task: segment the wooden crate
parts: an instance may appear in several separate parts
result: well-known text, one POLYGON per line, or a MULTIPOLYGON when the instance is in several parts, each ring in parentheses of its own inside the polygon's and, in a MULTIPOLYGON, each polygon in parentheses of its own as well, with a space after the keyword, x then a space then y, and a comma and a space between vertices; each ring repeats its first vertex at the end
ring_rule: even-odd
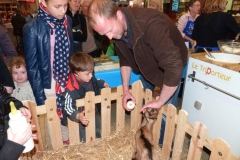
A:
MULTIPOLYGON (((184 139, 187 134, 191 135, 191 140, 187 160, 200 160, 203 149, 204 146, 211 151, 210 160, 239 160, 240 158, 233 155, 230 151, 230 146, 225 141, 220 138, 213 140, 206 135, 207 127, 203 124, 197 121, 193 126, 188 123, 188 115, 186 111, 180 110, 178 114, 176 108, 172 105, 168 105, 168 107, 164 106, 159 112, 158 119, 155 123, 153 130, 154 139, 157 143, 160 136, 160 128, 163 114, 166 116, 166 125, 163 145, 162 148, 164 155, 169 155, 168 160, 170 157, 170 153, 172 150, 172 160, 180 160, 183 150, 184 139), (172 149, 172 143, 174 140, 174 145, 172 149)), ((110 88, 105 88, 101 90, 101 95, 95 96, 93 92, 88 92, 85 98, 77 100, 77 106, 85 106, 85 113, 91 122, 86 129, 86 140, 88 144, 95 140, 95 113, 94 109, 96 103, 101 103, 101 132, 102 138, 111 135, 111 101, 116 101, 116 130, 118 131, 124 129, 125 125, 125 111, 122 106, 122 86, 118 86, 117 91, 112 92, 110 88)), ((59 118, 56 113, 56 98, 48 98, 44 105, 36 107, 34 103, 29 101, 24 101, 24 104, 30 109, 33 118, 32 123, 36 125, 36 132, 38 136, 38 141, 35 145, 35 150, 27 154, 28 159, 38 151, 43 151, 43 144, 37 115, 46 114, 53 151, 63 147, 59 118)), ((151 90, 144 91, 141 82, 137 81, 132 86, 132 93, 136 99, 136 104, 135 108, 131 113, 130 125, 132 128, 141 126, 141 117, 140 110, 142 106, 143 99, 147 102, 153 100, 151 90)), ((79 134, 78 123, 68 120, 69 135, 70 143, 79 143, 79 136, 74 136, 79 134)))

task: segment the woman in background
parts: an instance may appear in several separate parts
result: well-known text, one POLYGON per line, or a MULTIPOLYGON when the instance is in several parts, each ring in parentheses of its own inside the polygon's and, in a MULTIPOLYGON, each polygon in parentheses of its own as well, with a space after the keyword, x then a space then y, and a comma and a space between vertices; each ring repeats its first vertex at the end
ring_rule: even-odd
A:
POLYGON ((84 16, 80 14, 79 13, 80 4, 81 0, 70 0, 69 3, 69 5, 66 14, 72 18, 72 30, 74 42, 74 52, 78 52, 82 51, 82 42, 85 42, 87 39, 87 32, 86 21, 84 16))
POLYGON ((197 44, 197 46, 212 47, 218 47, 217 41, 223 39, 227 39, 229 31, 234 37, 240 32, 240 28, 233 17, 230 14, 223 12, 225 9, 227 4, 227 0, 207 0, 202 10, 202 14, 196 19, 193 31, 192 39, 196 40, 197 44))
POLYGON ((82 43, 82 48, 83 52, 87 53, 93 57, 93 58, 98 57, 100 57, 100 54, 96 43, 97 39, 93 36, 95 36, 95 32, 94 31, 88 23, 88 8, 92 1, 93 0, 82 0, 81 3, 81 14, 85 17, 87 24, 86 22, 87 34, 87 39, 86 41, 82 43))
POLYGON ((189 42, 189 48, 190 48, 195 45, 196 42, 192 39, 192 34, 194 26, 194 23, 196 19, 199 15, 200 9, 200 1, 198 0, 190 0, 188 3, 188 12, 180 17, 180 18, 178 22, 178 28, 181 33, 183 37, 185 42, 189 42))

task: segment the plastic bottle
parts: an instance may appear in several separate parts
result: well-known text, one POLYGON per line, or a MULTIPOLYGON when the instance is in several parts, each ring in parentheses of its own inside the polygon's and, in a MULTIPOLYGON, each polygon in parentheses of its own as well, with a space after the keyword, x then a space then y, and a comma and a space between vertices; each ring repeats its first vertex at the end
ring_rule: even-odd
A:
MULTIPOLYGON (((13 134, 20 133, 24 131, 30 124, 29 122, 28 124, 26 117, 22 115, 21 111, 17 110, 13 102, 10 102, 11 112, 9 114, 10 119, 9 121, 9 125, 11 129, 13 134)), ((31 151, 34 147, 34 142, 32 138, 32 137, 24 144, 25 148, 23 152, 24 153, 31 151)))

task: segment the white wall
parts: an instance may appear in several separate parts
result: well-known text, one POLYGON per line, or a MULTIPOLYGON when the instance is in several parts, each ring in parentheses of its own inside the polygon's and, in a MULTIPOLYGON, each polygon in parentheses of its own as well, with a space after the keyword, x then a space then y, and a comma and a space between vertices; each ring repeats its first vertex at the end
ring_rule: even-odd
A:
POLYGON ((232 0, 228 0, 228 3, 226 7, 225 12, 227 12, 227 10, 231 10, 232 4, 232 0))

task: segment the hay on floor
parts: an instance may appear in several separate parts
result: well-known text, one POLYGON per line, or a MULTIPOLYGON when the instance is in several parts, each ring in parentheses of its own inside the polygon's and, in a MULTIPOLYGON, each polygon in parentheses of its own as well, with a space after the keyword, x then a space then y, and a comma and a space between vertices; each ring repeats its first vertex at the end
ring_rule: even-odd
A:
MULTIPOLYGON (((36 156, 32 159, 37 160, 52 160, 50 159, 57 160, 80 160, 78 159, 85 160, 130 160, 134 151, 135 147, 135 136, 136 130, 134 129, 126 129, 114 133, 110 136, 102 139, 97 139, 96 141, 87 143, 83 143, 72 145, 65 146, 62 148, 56 151, 44 151, 41 158, 37 158, 37 156, 36 156)), ((167 159, 162 155, 161 154, 161 150, 159 146, 159 158, 162 160, 167 159)))

